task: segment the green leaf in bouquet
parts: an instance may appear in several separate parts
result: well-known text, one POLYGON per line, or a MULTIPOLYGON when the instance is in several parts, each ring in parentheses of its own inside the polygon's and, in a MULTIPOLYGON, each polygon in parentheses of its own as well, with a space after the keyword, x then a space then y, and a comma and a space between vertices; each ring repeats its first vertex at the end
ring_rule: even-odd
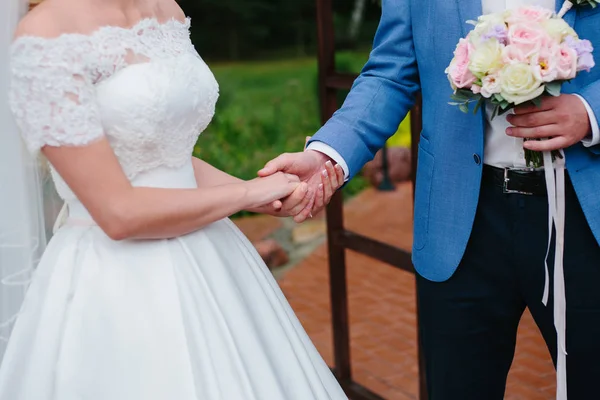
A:
POLYGON ((474 102, 478 102, 482 97, 480 94, 476 94, 469 90, 465 89, 459 89, 454 93, 450 96, 452 101, 447 104, 454 106, 458 106, 461 111, 468 114, 470 103, 474 102))
POLYGON ((598 4, 598 2, 594 0, 570 0, 572 4, 573 2, 577 7, 586 6, 590 6, 595 9, 598 4))
POLYGON ((537 107, 541 107, 542 103, 542 99, 541 96, 539 96, 535 98, 530 101, 537 107))
POLYGON ((465 96, 469 97, 473 95, 474 94, 471 90, 467 89, 458 89, 458 93, 464 94, 465 96))
POLYGON ((469 101, 472 97, 476 96, 470 90, 460 89, 459 89, 452 95, 451 96, 452 99, 460 102, 469 101))
POLYGON ((498 112, 499 114, 500 106, 498 105, 497 104, 494 108, 491 116, 491 120, 493 120, 498 114, 499 116, 498 112))
POLYGON ((502 108, 500 105, 500 110, 499 110, 497 115, 499 116, 504 114, 513 108, 514 107, 510 104, 507 104, 509 105, 505 108, 502 108))
POLYGON ((554 81, 552 82, 546 83, 545 87, 545 91, 552 96, 556 97, 560 95, 561 92, 562 82, 558 81, 554 81))
POLYGON ((469 99, 464 97, 464 96, 457 93, 451 95, 451 99, 458 102, 463 102, 468 100, 469 99))
POLYGON ((462 103, 469 100, 469 99, 457 94, 453 94, 452 96, 451 94, 451 100, 455 101, 459 103, 462 103))
POLYGON ((485 98, 482 96, 480 96, 479 99, 476 104, 473 113, 476 114, 477 114, 482 105, 485 103, 485 98))

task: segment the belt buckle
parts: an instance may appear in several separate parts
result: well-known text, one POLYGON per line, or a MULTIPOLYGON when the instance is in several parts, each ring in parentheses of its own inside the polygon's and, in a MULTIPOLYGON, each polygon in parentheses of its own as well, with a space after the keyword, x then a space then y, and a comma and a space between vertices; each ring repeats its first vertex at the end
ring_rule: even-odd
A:
POLYGON ((530 171, 530 169, 510 168, 504 168, 503 190, 503 193, 508 194, 516 194, 532 196, 533 194, 532 192, 528 192, 516 190, 509 189, 508 185, 510 181, 509 175, 509 171, 530 171))

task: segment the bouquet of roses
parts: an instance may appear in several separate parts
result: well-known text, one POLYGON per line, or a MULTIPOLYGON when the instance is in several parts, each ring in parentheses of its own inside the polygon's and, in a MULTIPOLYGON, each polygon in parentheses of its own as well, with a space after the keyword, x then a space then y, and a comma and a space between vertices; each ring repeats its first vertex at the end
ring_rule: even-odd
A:
MULTIPOLYGON (((574 78, 581 71, 588 71, 595 65, 590 41, 580 39, 575 31, 560 17, 549 10, 534 6, 515 9, 479 17, 477 21, 468 21, 476 26, 467 36, 459 41, 452 60, 446 71, 454 93, 450 104, 458 106, 463 112, 468 112, 470 103, 475 103, 475 114, 486 101, 494 105, 492 117, 502 114, 518 105, 529 102, 539 105, 543 95, 560 96, 562 84, 574 78)), ((528 165, 540 166, 541 154, 526 150, 525 157, 528 165)))

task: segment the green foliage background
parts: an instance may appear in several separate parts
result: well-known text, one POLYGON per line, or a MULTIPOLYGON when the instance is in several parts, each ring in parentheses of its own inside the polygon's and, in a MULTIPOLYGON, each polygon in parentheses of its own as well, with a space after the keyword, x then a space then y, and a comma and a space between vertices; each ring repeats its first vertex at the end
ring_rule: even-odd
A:
MULTIPOLYGON (((316 0, 178 0, 179 4, 192 19, 192 39, 204 58, 211 60, 263 60, 267 58, 279 58, 283 55, 301 57, 316 55, 317 42, 316 23, 316 0)), ((351 40, 347 36, 347 29, 354 6, 354 0, 333 0, 337 45, 347 48, 370 47, 380 16, 380 7, 375 0, 367 0, 362 26, 359 36, 351 40)))

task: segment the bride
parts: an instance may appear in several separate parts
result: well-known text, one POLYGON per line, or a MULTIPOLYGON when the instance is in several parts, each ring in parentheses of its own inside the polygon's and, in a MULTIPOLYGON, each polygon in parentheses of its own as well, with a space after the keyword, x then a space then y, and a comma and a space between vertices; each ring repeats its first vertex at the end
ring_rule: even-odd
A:
MULTIPOLYGON (((199 134, 210 122, 218 95, 218 83, 189 40, 189 22, 173 0, 46 0, 20 22, 11 48, 10 101, 14 117, 28 150, 37 158, 39 151, 50 163, 53 180, 66 208, 34 274, 21 307, 18 296, 4 296, 1 315, 6 316, 8 306, 18 304, 20 308, 0 369, 0 400, 278 400, 347 399, 339 385, 309 339, 262 260, 227 216, 245 209, 286 216, 314 201, 325 202, 344 180, 341 168, 327 165, 318 194, 313 194, 295 176, 280 174, 244 182, 190 156, 199 134)), ((19 0, 2 1, 0 15, 16 15, 19 0)), ((20 266, 25 271, 35 263, 33 255, 20 266)), ((12 177, 24 177, 29 172, 10 170, 12 177)), ((12 267, 0 258, 2 272, 12 267)), ((2 191, 7 199, 18 191, 2 191)))

